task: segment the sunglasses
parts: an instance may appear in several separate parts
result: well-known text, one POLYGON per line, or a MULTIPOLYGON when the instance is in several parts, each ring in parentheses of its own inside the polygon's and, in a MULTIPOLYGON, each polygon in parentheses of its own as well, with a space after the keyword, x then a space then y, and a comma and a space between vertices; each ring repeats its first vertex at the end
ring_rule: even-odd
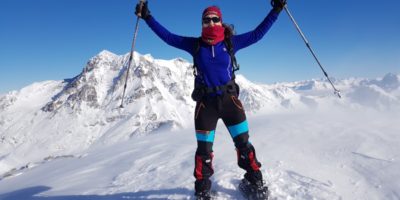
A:
POLYGON ((208 24, 212 21, 215 23, 217 23, 221 21, 219 17, 206 17, 201 20, 203 20, 203 24, 208 24))

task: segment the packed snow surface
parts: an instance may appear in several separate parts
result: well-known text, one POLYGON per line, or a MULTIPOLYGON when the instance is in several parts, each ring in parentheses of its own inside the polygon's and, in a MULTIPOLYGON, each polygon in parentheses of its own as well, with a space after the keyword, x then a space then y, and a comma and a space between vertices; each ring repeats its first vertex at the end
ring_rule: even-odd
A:
MULTIPOLYGON (((128 54, 119 56, 107 51, 103 51, 90 60, 82 72, 76 77, 60 81, 48 81, 32 84, 18 91, 13 91, 0 97, 0 200, 79 200, 98 199, 103 200, 126 199, 193 199, 193 173, 196 144, 193 123, 194 102, 190 99, 193 81, 191 64, 182 59, 164 60, 155 59, 148 55, 135 54, 134 63, 129 76, 124 108, 119 108, 127 67, 128 54)), ((271 193, 271 199, 357 199, 361 200, 378 199, 400 199, 400 76, 389 73, 376 79, 354 78, 333 81, 341 91, 343 99, 336 97, 325 79, 266 85, 253 83, 240 74, 236 80, 241 87, 240 98, 245 106, 249 123, 251 143, 255 146, 263 174, 271 193)), ((213 185, 213 190, 218 191, 218 199, 242 199, 237 187, 244 173, 236 164, 236 154, 232 140, 221 120, 216 131, 213 185)))

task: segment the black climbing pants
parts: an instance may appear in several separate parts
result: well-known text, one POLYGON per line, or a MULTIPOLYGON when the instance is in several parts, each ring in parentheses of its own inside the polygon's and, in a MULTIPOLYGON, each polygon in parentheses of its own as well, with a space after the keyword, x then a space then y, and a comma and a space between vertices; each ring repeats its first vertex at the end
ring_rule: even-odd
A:
POLYGON ((258 172, 261 165, 257 160, 254 147, 249 141, 248 124, 243 106, 237 95, 232 95, 226 92, 225 94, 213 97, 207 97, 197 102, 194 115, 197 143, 198 144, 195 157, 195 164, 194 175, 196 179, 195 186, 196 191, 209 190, 211 186, 211 181, 208 179, 213 175, 214 171, 212 164, 213 158, 214 157, 212 148, 216 132, 217 120, 222 119, 230 134, 234 142, 236 148, 239 167, 245 170, 249 173, 258 172))

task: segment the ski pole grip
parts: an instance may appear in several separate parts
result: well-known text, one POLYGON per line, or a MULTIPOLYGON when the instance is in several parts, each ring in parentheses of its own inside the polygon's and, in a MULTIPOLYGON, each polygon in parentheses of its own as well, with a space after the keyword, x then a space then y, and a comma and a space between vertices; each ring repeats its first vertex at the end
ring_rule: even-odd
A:
MULTIPOLYGON (((282 0, 279 0, 279 4, 283 7, 282 8, 286 7, 287 3, 288 2, 283 3, 282 0)), ((272 7, 275 7, 275 1, 273 0, 271 0, 270 3, 272 7)))
POLYGON ((137 15, 139 16, 137 17, 142 17, 141 14, 142 9, 144 4, 146 1, 147 0, 140 0, 139 3, 139 11, 137 15))

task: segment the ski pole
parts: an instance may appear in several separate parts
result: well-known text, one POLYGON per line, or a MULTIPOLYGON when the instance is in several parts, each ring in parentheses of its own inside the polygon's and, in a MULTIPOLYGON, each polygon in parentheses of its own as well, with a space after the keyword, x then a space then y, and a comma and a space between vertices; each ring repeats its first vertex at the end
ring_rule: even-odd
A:
POLYGON ((322 71, 334 90, 334 94, 341 98, 341 95, 339 90, 335 88, 334 84, 332 82, 329 77, 327 73, 322 66, 322 65, 318 59, 316 55, 310 45, 308 41, 303 33, 292 15, 289 10, 287 6, 287 4, 285 4, 284 7, 285 10, 288 15, 295 26, 297 30, 301 36, 306 45, 315 59, 322 71))
MULTIPOLYGON (((137 17, 136 22, 134 34, 132 43, 130 55, 127 68, 127 72, 126 74, 124 87, 122 96, 120 108, 123 108, 123 102, 127 86, 128 76, 129 78, 129 73, 131 66, 131 65, 134 55, 135 44, 138 31, 139 24, 140 18, 141 13, 139 12, 137 17)), ((140 11, 142 7, 146 0, 140 0, 140 11)))

